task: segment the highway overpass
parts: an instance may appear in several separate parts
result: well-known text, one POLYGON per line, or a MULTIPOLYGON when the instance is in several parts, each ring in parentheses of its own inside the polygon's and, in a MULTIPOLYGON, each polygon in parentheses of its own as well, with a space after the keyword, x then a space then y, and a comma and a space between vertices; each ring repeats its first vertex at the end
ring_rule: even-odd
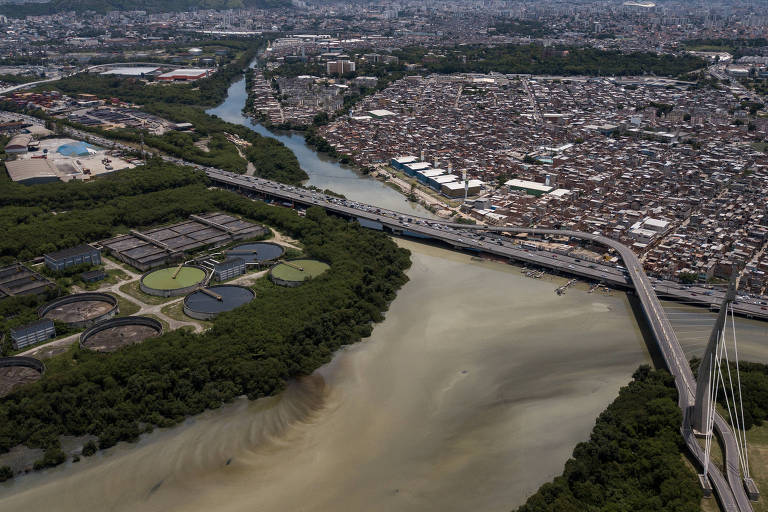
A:
MULTIPOLYGON (((599 234, 567 230, 512 227, 496 227, 456 224, 404 214, 353 201, 332 197, 325 194, 253 177, 207 168, 206 174, 217 186, 238 190, 251 196, 284 202, 290 205, 318 206, 336 214, 359 221, 368 227, 376 229, 388 229, 394 233, 438 240, 457 248, 486 253, 547 267, 578 276, 602 281, 615 286, 633 289, 641 304, 642 310, 653 337, 668 369, 674 377, 679 397, 678 404, 683 414, 681 432, 691 453, 702 468, 705 456, 690 426, 689 412, 695 401, 696 381, 670 322, 641 263, 629 247, 599 234), (579 261, 568 256, 524 249, 513 242, 486 236, 496 232, 528 233, 532 235, 562 236, 613 249, 623 261, 625 268, 610 267, 579 261), (476 235, 476 231, 483 231, 487 235, 476 235)), ((713 488, 724 510, 728 512, 752 512, 752 507, 745 491, 740 471, 736 437, 727 422, 717 414, 714 428, 723 445, 725 456, 725 475, 717 468, 710 464, 709 477, 713 488)))
MULTIPOLYGON (((683 413, 681 432, 694 458, 702 465, 704 454, 690 427, 689 411, 694 402, 696 383, 685 356, 669 321, 657 297, 657 293, 685 300, 711 304, 719 298, 717 292, 709 297, 672 283, 652 282, 644 272, 636 256, 627 246, 599 234, 564 230, 511 227, 494 227, 457 224, 405 214, 259 178, 240 175, 192 163, 166 155, 160 155, 167 161, 203 170, 215 185, 239 191, 253 197, 284 202, 291 206, 317 206, 339 215, 356 220, 375 229, 386 229, 396 234, 439 240, 456 248, 485 253, 553 269, 576 276, 599 281, 621 288, 633 289, 640 301, 645 318, 667 367, 674 377, 679 396, 679 405, 683 413), (564 236, 613 249, 621 257, 626 269, 593 262, 585 262, 569 255, 526 249, 504 237, 488 236, 506 231, 517 233, 564 236)), ((725 420, 720 415, 715 416, 715 430, 723 444, 725 455, 725 475, 710 464, 709 478, 724 510, 728 512, 751 512, 752 508, 745 492, 740 473, 736 438, 725 420)), ((129 151, 134 148, 68 127, 68 133, 94 143, 129 151)), ((745 304, 735 311, 748 316, 767 317, 765 310, 759 304, 745 304)))

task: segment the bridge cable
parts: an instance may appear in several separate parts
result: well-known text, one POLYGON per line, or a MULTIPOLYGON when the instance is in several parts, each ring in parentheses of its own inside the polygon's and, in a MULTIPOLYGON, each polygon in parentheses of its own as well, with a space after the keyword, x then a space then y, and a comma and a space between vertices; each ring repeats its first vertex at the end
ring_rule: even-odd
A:
POLYGON ((737 440, 737 452, 742 469, 745 474, 742 440, 741 435, 743 432, 740 428, 739 413, 734 389, 730 362, 728 355, 727 340, 725 333, 727 322, 727 310, 726 313, 726 324, 724 324, 723 340, 726 363, 726 368, 728 376, 728 386, 726 387, 724 382, 724 392, 727 400, 729 388, 733 405, 733 416, 729 408, 729 419, 737 440))
POLYGON ((731 307, 731 321, 733 333, 736 364, 736 370, 739 396, 739 400, 741 419, 741 424, 744 429, 742 433, 742 437, 744 445, 745 473, 746 478, 750 478, 749 469, 748 451, 746 435, 746 427, 744 419, 742 388, 740 377, 739 362, 736 335, 734 312, 733 307, 731 307))
MULTIPOLYGON (((710 357, 714 357, 714 364, 711 365, 710 382, 710 392, 709 409, 707 412, 706 433, 706 458, 705 460, 708 465, 711 454, 711 446, 713 434, 714 419, 716 412, 716 404, 719 391, 718 379, 715 377, 719 375, 719 368, 722 355, 722 345, 717 345, 715 353, 718 355, 711 354, 710 357)), ((718 336, 719 341, 722 336, 718 336)), ((725 461, 723 461, 724 466, 725 468, 725 461)))
MULTIPOLYGON (((723 377, 722 367, 721 363, 718 367, 718 376, 724 392, 723 395, 725 399, 727 412, 732 426, 734 426, 734 414, 731 410, 730 400, 728 396, 728 388, 723 377)), ((737 450, 740 464, 743 466, 741 451, 741 447, 738 445, 737 450)), ((723 332, 723 348, 725 348, 725 332, 723 332)), ((727 349, 725 351, 726 365, 728 365, 727 349)), ((723 461, 724 467, 726 466, 725 453, 723 455, 724 459, 723 461)), ((734 402, 734 413, 736 405, 734 402)))
POLYGON ((709 399, 710 408, 706 411, 705 434, 705 445, 704 470, 703 474, 706 476, 708 473, 708 467, 710 459, 712 431, 712 410, 711 405, 715 397, 715 391, 713 388, 713 374, 715 369, 712 360, 714 356, 710 353, 710 358, 709 377, 707 395, 709 399))

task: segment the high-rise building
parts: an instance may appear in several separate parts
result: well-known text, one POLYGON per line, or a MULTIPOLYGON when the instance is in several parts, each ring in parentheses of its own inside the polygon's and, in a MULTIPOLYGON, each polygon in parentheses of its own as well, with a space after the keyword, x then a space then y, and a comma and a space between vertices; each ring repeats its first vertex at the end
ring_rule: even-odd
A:
POLYGON ((344 60, 339 60, 337 61, 331 61, 327 62, 327 73, 330 75, 342 75, 346 73, 353 72, 356 70, 354 61, 344 60))

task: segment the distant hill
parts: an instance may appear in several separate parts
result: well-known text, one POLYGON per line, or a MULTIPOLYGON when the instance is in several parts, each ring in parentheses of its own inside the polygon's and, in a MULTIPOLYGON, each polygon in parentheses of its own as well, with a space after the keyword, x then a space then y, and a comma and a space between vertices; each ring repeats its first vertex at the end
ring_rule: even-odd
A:
POLYGON ((143 10, 154 13, 165 12, 188 11, 198 9, 232 9, 248 7, 263 8, 276 8, 290 5, 290 0, 52 0, 44 3, 9 3, 0 5, 0 13, 10 17, 21 17, 33 15, 44 15, 72 11, 82 12, 89 11, 104 13, 111 11, 124 11, 143 10))

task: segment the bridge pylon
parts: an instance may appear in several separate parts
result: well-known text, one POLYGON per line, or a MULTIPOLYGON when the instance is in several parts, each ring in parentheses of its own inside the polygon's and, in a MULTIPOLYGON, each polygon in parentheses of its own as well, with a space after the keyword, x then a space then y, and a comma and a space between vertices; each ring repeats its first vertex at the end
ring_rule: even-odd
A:
POLYGON ((737 272, 734 272, 731 277, 728 289, 722 303, 715 323, 712 329, 698 372, 696 391, 696 397, 691 418, 693 431, 698 435, 706 436, 712 434, 711 413, 711 400, 710 391, 713 385, 717 386, 717 380, 713 384, 712 379, 717 377, 713 374, 715 360, 718 356, 717 350, 724 328, 730 304, 734 301, 736 294, 737 272))

